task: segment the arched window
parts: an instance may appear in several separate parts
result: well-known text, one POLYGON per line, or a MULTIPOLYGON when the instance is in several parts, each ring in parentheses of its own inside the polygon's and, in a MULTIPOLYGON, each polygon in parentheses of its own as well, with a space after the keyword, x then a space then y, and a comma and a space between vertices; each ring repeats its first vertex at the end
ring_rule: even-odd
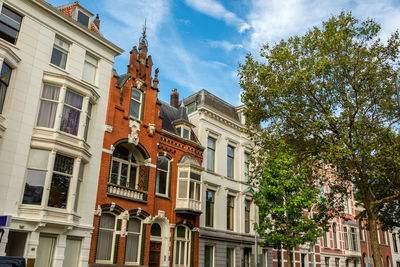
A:
POLYGON ((125 263, 128 264, 139 264, 139 255, 141 242, 142 222, 140 219, 136 218, 130 218, 128 222, 127 223, 127 235, 126 240, 125 259, 125 263))
POLYGON ((139 90, 135 88, 132 88, 131 94, 130 107, 130 113, 129 111, 130 117, 141 120, 140 119, 142 118, 142 114, 143 97, 143 93, 139 90))
POLYGON ((151 227, 151 236, 161 237, 161 228, 159 224, 157 223, 153 223, 151 227))
POLYGON ((113 256, 114 250, 115 237, 116 227, 116 215, 109 213, 103 213, 100 218, 97 244, 96 251, 96 262, 103 263, 112 263, 113 256))
POLYGON ((115 148, 113 153, 110 174, 109 183, 126 187, 131 187, 129 188, 137 189, 138 181, 138 165, 136 161, 133 153, 128 144, 124 143, 119 145, 115 148))
POLYGON ((164 196, 168 196, 169 188, 169 180, 170 162, 167 158, 163 156, 159 156, 157 159, 157 165, 156 186, 156 194, 159 194, 164 196))
POLYGON ((191 233, 190 229, 186 226, 180 225, 178 225, 175 230, 174 254, 174 266, 189 266, 190 264, 190 255, 191 237, 191 233))
POLYGON ((333 223, 332 226, 333 238, 333 242, 334 248, 337 248, 337 228, 336 223, 333 223))

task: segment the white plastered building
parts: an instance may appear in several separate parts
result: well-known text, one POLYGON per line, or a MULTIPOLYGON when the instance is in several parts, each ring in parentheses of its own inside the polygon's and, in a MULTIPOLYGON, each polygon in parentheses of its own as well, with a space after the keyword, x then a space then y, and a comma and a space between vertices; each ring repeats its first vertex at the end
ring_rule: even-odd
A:
POLYGON ((0 0, 0 153, 0 216, 9 216, 12 222, 5 227, 0 226, 0 256, 14 256, 26 258, 29 266, 41 267, 86 266, 88 261, 99 172, 108 94, 115 56, 121 54, 123 50, 107 40, 98 31, 98 23, 93 22, 93 14, 75 2, 58 9, 41 0, 0 0))

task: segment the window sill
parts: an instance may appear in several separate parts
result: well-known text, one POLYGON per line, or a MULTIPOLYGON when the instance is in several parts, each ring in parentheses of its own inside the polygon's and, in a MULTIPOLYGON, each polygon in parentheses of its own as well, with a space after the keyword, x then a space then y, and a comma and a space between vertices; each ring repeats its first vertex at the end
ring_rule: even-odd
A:
POLYGON ((37 205, 21 204, 19 208, 19 215, 22 217, 26 217, 34 219, 56 221, 64 223, 79 223, 81 217, 76 212, 72 211, 71 212, 66 209, 50 207, 44 207, 37 205))
POLYGON ((61 72, 65 72, 64 73, 69 75, 69 72, 67 70, 60 67, 51 63, 49 63, 50 66, 57 69, 58 70, 63 71, 61 72))
MULTIPOLYGON (((18 48, 16 44, 13 44, 1 38, 0 37, 0 42, 1 44, 10 48, 11 48, 15 49, 20 50, 19 47, 18 48)), ((17 42, 18 44, 18 40, 17 38, 17 42)))

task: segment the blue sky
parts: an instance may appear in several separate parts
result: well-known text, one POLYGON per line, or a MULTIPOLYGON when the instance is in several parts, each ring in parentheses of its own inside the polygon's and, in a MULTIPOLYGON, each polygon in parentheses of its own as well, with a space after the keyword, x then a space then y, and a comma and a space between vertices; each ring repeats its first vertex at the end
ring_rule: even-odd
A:
MULTIPOLYGON (((149 53, 153 56, 154 68, 159 67, 159 99, 169 102, 169 95, 173 88, 177 88, 181 98, 186 97, 203 88, 213 93, 233 105, 239 105, 241 88, 238 83, 237 71, 239 62, 243 62, 245 55, 249 52, 256 56, 263 44, 276 42, 293 35, 304 33, 313 26, 318 26, 330 16, 338 14, 342 10, 351 11, 359 19, 373 18, 382 25, 381 37, 385 39, 400 26, 400 1, 380 0, 257 0, 116 0, 80 0, 80 4, 93 13, 98 13, 101 21, 100 30, 105 37, 127 51, 116 58, 115 68, 119 74, 125 73, 129 58, 129 52, 132 47, 138 44, 145 18, 147 22, 147 38, 149 46, 149 53)), ((69 2, 68 0, 46 0, 55 7, 69 2)))

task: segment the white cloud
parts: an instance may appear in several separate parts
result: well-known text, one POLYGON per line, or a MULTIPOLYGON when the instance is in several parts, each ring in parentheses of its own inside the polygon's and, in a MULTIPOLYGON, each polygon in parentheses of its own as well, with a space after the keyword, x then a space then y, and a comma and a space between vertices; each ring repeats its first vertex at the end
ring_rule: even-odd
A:
POLYGON ((208 42, 211 47, 218 48, 222 48, 229 52, 235 49, 242 49, 243 47, 243 45, 241 44, 234 44, 228 41, 224 40, 220 40, 216 41, 217 40, 213 40, 208 42))
POLYGON ((227 10, 222 4, 217 1, 213 0, 185 0, 185 3, 194 9, 204 14, 217 19, 225 21, 229 25, 235 26, 238 30, 241 33, 251 28, 247 22, 240 18, 235 14, 227 10))

